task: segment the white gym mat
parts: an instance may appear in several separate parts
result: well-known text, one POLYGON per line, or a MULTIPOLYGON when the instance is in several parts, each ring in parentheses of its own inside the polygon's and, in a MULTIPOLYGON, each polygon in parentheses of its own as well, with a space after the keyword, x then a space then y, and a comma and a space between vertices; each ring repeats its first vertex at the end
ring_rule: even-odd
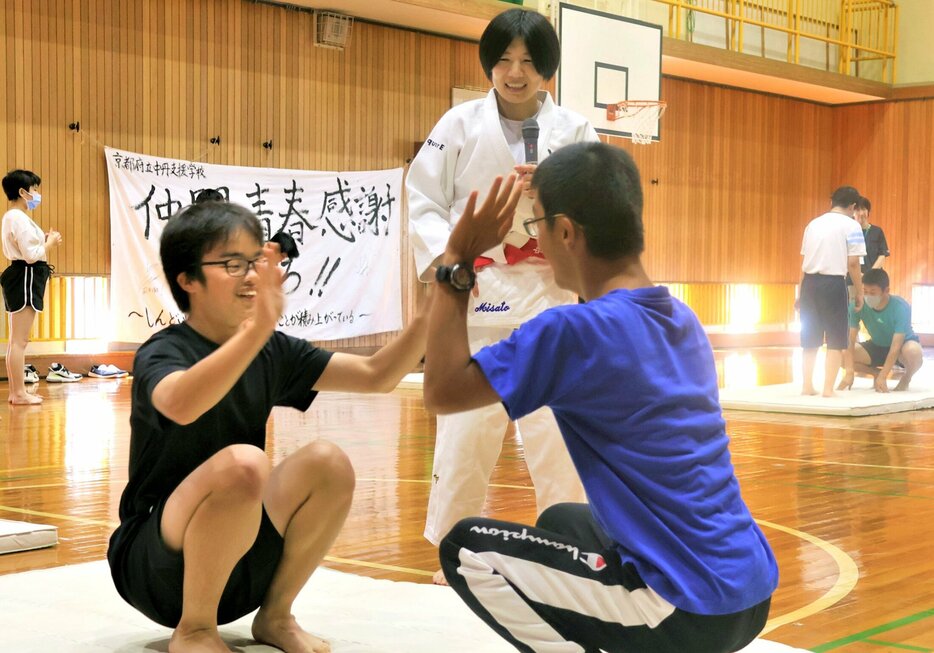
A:
MULTIPOLYGON (((851 390, 836 391, 836 397, 802 396, 800 383, 793 383, 743 388, 725 389, 720 390, 720 402, 723 409, 842 416, 860 416, 886 414, 924 409, 934 407, 934 381, 919 374, 913 378, 909 391, 882 393, 875 392, 871 379, 867 377, 857 377, 851 390)), ((896 380, 889 380, 889 388, 895 388, 896 380)))
MULTIPOLYGON (((720 402, 723 409, 839 416, 861 416, 893 413, 925 409, 934 407, 934 379, 925 377, 919 374, 913 380, 909 391, 903 392, 878 393, 874 391, 871 378, 857 377, 852 390, 837 391, 837 397, 802 396, 800 383, 794 383, 743 388, 720 389, 720 402)), ((397 387, 401 389, 422 389, 424 374, 412 373, 405 376, 397 387)), ((897 380, 889 380, 889 387, 894 388, 897 380)))
MULTIPOLYGON (((497 636, 463 604, 451 588, 367 578, 320 568, 298 598, 293 611, 301 625, 330 641, 333 653, 512 653, 516 650, 497 636)), ((166 651, 170 631, 150 622, 122 601, 113 588, 106 561, 0 576, 0 628, 4 651, 23 653, 117 653, 166 651)), ((243 653, 273 653, 277 649, 253 643, 250 637, 251 615, 221 628, 221 634, 230 646, 243 653)), ((759 639, 742 653, 789 653, 802 650, 759 639)))
POLYGON ((419 390, 423 389, 424 373, 408 373, 396 387, 400 389, 415 389, 419 390))
POLYGON ((12 553, 54 546, 58 541, 57 527, 49 525, 38 524, 0 519, 0 554, 12 553))

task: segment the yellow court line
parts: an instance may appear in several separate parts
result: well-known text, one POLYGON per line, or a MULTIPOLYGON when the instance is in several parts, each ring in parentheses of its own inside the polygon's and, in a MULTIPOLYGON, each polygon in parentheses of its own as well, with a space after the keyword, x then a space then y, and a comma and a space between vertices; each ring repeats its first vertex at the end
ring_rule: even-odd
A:
POLYGON ((52 513, 43 512, 0 505, 0 512, 9 512, 33 516, 70 521, 85 524, 106 526, 108 527, 115 528, 120 524, 111 522, 70 516, 52 513))
POLYGON ((34 489, 40 489, 58 487, 66 487, 66 486, 105 482, 110 485, 117 484, 126 484, 127 481, 113 479, 106 481, 90 479, 88 480, 76 480, 65 482, 54 483, 10 486, 0 487, 0 491, 34 489))
POLYGON ((859 570, 852 558, 846 553, 834 545, 813 535, 767 521, 755 519, 759 525, 781 531, 804 540, 818 547, 830 556, 837 565, 838 569, 837 579, 832 587, 823 595, 811 603, 792 611, 768 620, 764 629, 761 634, 766 634, 784 625, 809 617, 830 607, 842 599, 852 591, 856 585, 859 578, 859 570))
POLYGON ((833 461, 778 457, 753 454, 739 453, 733 452, 731 456, 738 457, 744 457, 793 462, 806 463, 804 464, 851 466, 868 468, 934 472, 934 467, 914 467, 904 466, 882 465, 833 461))
MULTIPOLYGON (((87 480, 77 480, 64 482, 44 484, 21 485, 0 487, 0 492, 12 490, 38 489, 95 483, 104 483, 103 479, 91 479, 87 480)), ((431 483, 429 479, 390 479, 368 478, 356 478, 358 482, 402 483, 425 484, 431 483)), ((489 487, 509 489, 527 490, 530 491, 535 489, 531 486, 523 486, 506 484, 490 483, 489 487)), ((107 484, 124 484, 128 481, 120 479, 111 479, 106 481, 107 484)))
MULTIPOLYGON (((430 484, 430 479, 396 479, 374 478, 364 478, 358 477, 355 481, 362 482, 400 483, 430 484)), ((487 487, 526 490, 534 490, 534 487, 530 486, 523 486, 506 484, 490 483, 487 487)))
POLYGON ((12 486, 0 487, 0 492, 5 491, 14 490, 37 489, 56 487, 63 487, 70 484, 66 483, 37 484, 18 486, 12 486))
POLYGON ((44 466, 38 466, 15 468, 4 469, 0 469, 0 474, 6 474, 12 472, 31 471, 35 470, 50 469, 64 469, 63 465, 46 465, 44 466))
POLYGON ((799 435, 795 435, 749 431, 730 431, 729 436, 736 435, 760 437, 764 439, 777 438, 794 439, 792 440, 807 442, 836 442, 848 444, 853 444, 876 447, 902 447, 915 448, 925 450, 934 450, 934 445, 928 445, 917 443, 891 443, 879 441, 869 440, 830 438, 823 436, 819 436, 811 438, 799 435))
MULTIPOLYGON (((930 437, 934 433, 921 431, 911 431, 888 429, 878 429, 866 426, 839 426, 831 424, 812 422, 813 423, 791 424, 800 428, 807 428, 820 429, 826 431, 855 432, 871 432, 874 434, 889 434, 909 436, 930 437)), ((745 424, 753 424, 758 426, 787 425, 779 422, 762 422, 754 420, 736 420, 745 424)), ((770 436, 774 434, 758 431, 759 434, 770 436)), ((743 426, 739 429, 744 430, 750 427, 743 426)), ((733 429, 727 429, 728 433, 733 432, 733 429)), ((855 418, 846 417, 847 420, 855 418)), ((758 429, 752 429, 754 433, 758 429)))
POLYGON ((422 576, 429 577, 433 576, 433 572, 410 568, 371 562, 341 558, 332 556, 325 556, 324 560, 331 562, 339 563, 348 565, 364 567, 382 570, 401 572, 422 576))

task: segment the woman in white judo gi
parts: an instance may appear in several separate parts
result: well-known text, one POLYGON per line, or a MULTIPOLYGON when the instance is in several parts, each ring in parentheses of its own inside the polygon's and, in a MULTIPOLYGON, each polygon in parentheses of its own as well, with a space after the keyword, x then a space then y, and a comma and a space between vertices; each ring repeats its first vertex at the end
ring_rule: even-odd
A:
MULTIPOLYGON (((430 281, 435 273, 436 260, 443 254, 451 230, 463 211, 471 190, 488 187, 492 178, 517 171, 530 180, 535 166, 526 164, 522 131, 523 122, 533 117, 539 126, 538 159, 569 143, 598 140, 596 132, 584 117, 555 105, 542 85, 554 76, 561 55, 557 35, 546 17, 531 11, 513 9, 496 16, 483 33, 479 46, 481 65, 494 86, 486 98, 464 103, 448 111, 437 123, 411 165, 406 181, 410 231, 420 280, 430 281)), ((507 337, 514 328, 549 307, 576 301, 576 297, 556 287, 551 270, 521 223, 532 215, 531 200, 523 198, 504 246, 490 251, 476 261, 477 281, 468 319, 471 352, 507 337)), ((484 503, 489 479, 500 452, 509 418, 501 404, 458 414, 439 417, 425 535, 436 546, 459 519, 480 514, 484 503)), ((544 408, 522 419, 517 425, 535 491, 538 513, 556 503, 585 501, 583 490, 550 409, 544 408)), ((439 571, 434 581, 444 582, 439 571)))

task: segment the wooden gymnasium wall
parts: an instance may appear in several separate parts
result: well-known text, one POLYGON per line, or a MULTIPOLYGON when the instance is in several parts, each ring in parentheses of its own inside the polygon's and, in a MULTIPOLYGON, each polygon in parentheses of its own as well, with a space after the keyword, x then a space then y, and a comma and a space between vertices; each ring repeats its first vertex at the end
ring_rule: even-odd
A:
MULTIPOLYGON (((102 144, 147 154, 225 164, 319 170, 379 169, 403 165, 450 103, 452 86, 485 87, 473 43, 360 22, 354 24, 350 46, 342 52, 312 46, 312 16, 307 12, 237 0, 5 0, 0 23, 0 166, 30 168, 42 174, 44 202, 36 217, 43 226, 60 229, 65 241, 50 259, 62 275, 109 276, 109 204, 102 144), (68 131, 71 121, 80 121, 81 132, 68 131), (219 147, 208 144, 212 136, 221 136, 219 147), (270 151, 260 145, 271 138, 274 145, 270 151)), ((934 238, 922 198, 908 189, 931 187, 932 101, 843 109, 667 77, 661 94, 671 105, 661 127, 661 143, 634 147, 628 140, 613 139, 634 153, 645 180, 648 271, 658 281, 704 284, 746 283, 788 287, 798 281, 800 238, 806 221, 824 210, 835 183, 865 184, 897 255, 898 281, 916 278, 934 238), (869 138, 873 151, 890 152, 878 164, 858 160, 868 141, 856 127, 878 117, 886 126, 881 144, 869 138), (916 184, 902 153, 926 160, 927 185, 916 184)), ((403 302, 408 316, 420 294, 406 240, 403 244, 403 302)), ((330 343, 335 347, 374 347, 386 341, 382 335, 330 343)))
POLYGON ((834 183, 854 184, 872 203, 871 222, 879 225, 884 231, 892 254, 884 266, 891 278, 893 292, 910 299, 913 285, 934 285, 934 214, 931 191, 934 187, 934 85, 927 98, 836 108, 834 125, 835 135, 834 183))

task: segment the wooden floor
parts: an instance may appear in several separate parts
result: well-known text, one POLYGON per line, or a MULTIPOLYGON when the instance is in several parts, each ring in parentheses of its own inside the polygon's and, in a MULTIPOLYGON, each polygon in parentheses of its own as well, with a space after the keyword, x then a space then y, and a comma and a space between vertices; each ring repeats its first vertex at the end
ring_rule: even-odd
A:
MULTIPOLYGON (((820 652, 934 651, 934 410, 877 417, 833 418, 742 412, 726 413, 735 467, 748 504, 776 551, 782 577, 774 600, 767 638, 820 652)), ((48 550, 0 556, 0 574, 101 559, 117 517, 117 503, 126 479, 131 380, 87 379, 72 385, 38 384, 47 401, 41 408, 0 406, 0 518, 57 524, 61 543, 48 550)), ((425 412, 419 391, 399 390, 386 396, 321 395, 306 414, 277 408, 268 426, 268 450, 276 461, 316 437, 338 442, 353 459, 358 479, 355 502, 346 526, 326 564, 339 570, 378 577, 425 582, 438 566, 434 549, 421 537, 431 469, 435 419, 425 412)), ((485 511, 502 518, 524 521, 534 520, 534 499, 519 442, 509 434, 493 479, 485 511)), ((717 352, 722 385, 790 382, 794 367, 791 349, 717 352)))

